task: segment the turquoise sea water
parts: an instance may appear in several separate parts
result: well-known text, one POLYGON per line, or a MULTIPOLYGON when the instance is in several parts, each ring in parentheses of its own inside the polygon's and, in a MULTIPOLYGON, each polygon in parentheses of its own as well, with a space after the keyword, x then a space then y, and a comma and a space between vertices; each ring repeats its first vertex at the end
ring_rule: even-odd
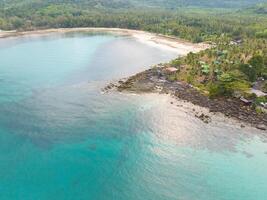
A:
POLYGON ((47 36, 35 36, 0 40, 0 199, 51 200, 57 199, 82 200, 169 200, 267 200, 267 140, 262 132, 251 128, 242 129, 237 126, 218 121, 207 125, 195 118, 188 108, 170 104, 170 97, 154 95, 134 95, 113 93, 101 94, 101 89, 109 82, 138 72, 153 64, 170 60, 176 56, 174 53, 143 44, 131 38, 102 34, 97 35, 76 33, 77 34, 54 34, 47 36))

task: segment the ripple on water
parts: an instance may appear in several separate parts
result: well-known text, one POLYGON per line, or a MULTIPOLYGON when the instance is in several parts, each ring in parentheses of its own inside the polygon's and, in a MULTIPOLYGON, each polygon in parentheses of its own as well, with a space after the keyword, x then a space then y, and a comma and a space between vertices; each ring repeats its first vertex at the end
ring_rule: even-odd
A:
POLYGON ((13 39, 9 44, 0 42, 0 89, 0 199, 106 199, 148 199, 228 200, 265 200, 266 195, 267 163, 267 146, 261 131, 249 128, 243 128, 214 115, 212 123, 206 124, 194 117, 191 104, 183 102, 169 103, 174 100, 168 96, 151 94, 143 95, 131 95, 115 93, 101 94, 101 89, 109 80, 120 78, 144 69, 147 66, 174 58, 174 54, 147 46, 127 37, 116 37, 108 35, 72 36, 51 36, 22 39, 13 39))

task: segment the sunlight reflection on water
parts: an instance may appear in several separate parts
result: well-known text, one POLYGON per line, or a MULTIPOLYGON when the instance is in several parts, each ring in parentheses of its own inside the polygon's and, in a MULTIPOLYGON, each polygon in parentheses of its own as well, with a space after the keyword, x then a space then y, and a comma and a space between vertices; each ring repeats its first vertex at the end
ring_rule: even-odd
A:
POLYGON ((147 46, 127 37, 121 38, 107 35, 75 36, 57 36, 14 39, 8 49, 4 44, 0 50, 0 89, 0 199, 100 199, 124 199, 135 200, 148 199, 233 200, 265 200, 266 195, 267 163, 267 149, 266 140, 261 131, 250 128, 240 128, 239 124, 214 115, 210 124, 206 124, 194 117, 193 106, 187 103, 175 101, 168 96, 155 94, 137 95, 113 92, 101 95, 101 89, 111 80, 121 78, 140 71, 153 64, 173 58, 174 54, 147 46))

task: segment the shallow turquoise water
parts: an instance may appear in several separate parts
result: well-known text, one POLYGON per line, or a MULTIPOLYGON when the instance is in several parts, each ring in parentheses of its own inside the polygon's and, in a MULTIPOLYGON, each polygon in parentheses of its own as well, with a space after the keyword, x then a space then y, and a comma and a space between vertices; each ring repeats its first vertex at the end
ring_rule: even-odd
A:
POLYGON ((94 35, 77 33, 75 34, 26 37, 0 40, 0 199, 51 200, 55 199, 134 200, 142 199, 209 200, 265 200, 267 196, 267 141, 260 131, 252 129, 242 129, 235 125, 216 122, 207 125, 196 119, 188 109, 171 105, 169 97, 150 94, 141 96, 114 93, 101 95, 101 89, 107 82, 121 78, 145 69, 147 66, 168 60, 175 57, 174 53, 161 50, 146 45, 127 37, 118 37, 111 35, 94 35))

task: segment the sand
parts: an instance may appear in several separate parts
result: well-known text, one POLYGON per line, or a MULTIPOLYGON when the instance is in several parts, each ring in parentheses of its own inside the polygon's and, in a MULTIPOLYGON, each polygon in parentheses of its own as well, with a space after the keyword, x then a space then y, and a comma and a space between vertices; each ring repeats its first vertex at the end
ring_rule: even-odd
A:
POLYGON ((79 32, 104 32, 116 34, 120 35, 131 36, 137 40, 143 43, 159 48, 168 50, 176 52, 178 55, 183 56, 191 52, 195 53, 210 47, 210 45, 203 43, 194 44, 184 40, 174 37, 151 33, 143 31, 126 29, 114 28, 62 28, 58 29, 52 29, 38 30, 21 32, 15 31, 0 31, 0 38, 17 37, 33 35, 43 35, 52 33, 56 33, 79 32))

